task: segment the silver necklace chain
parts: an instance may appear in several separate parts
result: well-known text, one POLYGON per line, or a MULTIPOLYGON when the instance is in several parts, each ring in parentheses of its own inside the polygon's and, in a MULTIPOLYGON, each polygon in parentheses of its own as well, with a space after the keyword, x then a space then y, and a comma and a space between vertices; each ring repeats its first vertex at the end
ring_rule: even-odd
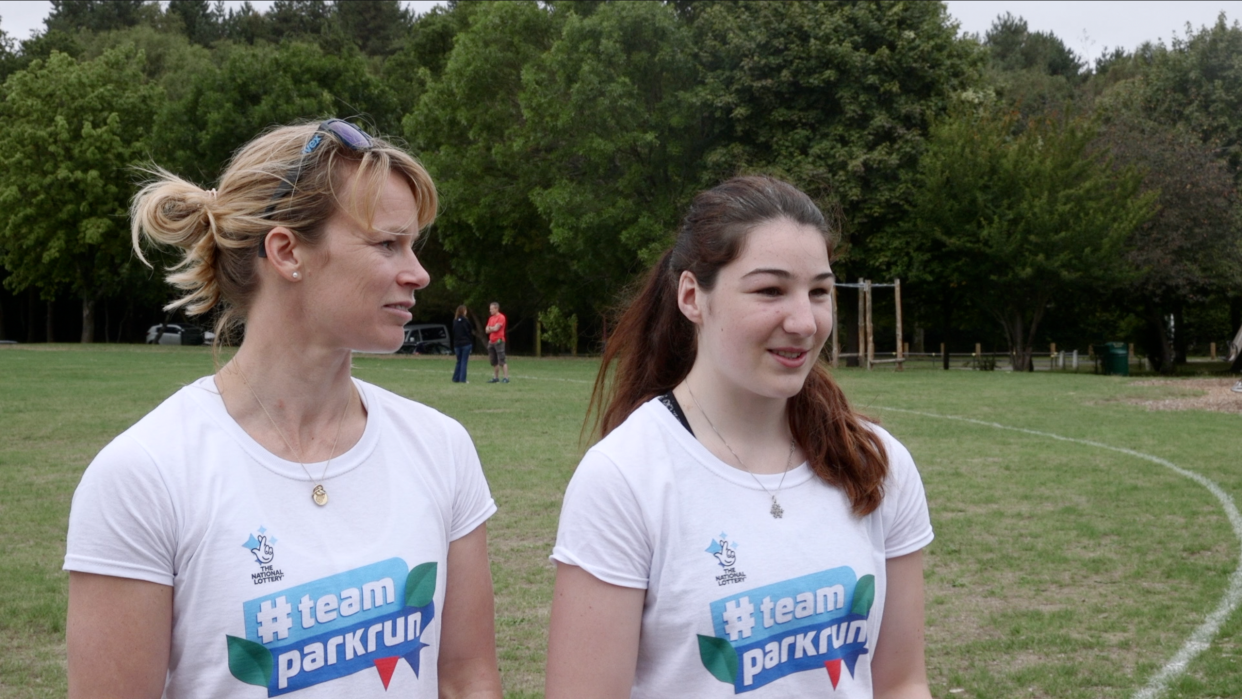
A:
POLYGON ((741 469, 749 474, 752 478, 771 499, 771 507, 769 511, 774 519, 779 519, 783 517, 784 511, 777 499, 777 495, 782 490, 785 477, 790 469, 796 443, 794 439, 790 438, 790 446, 784 470, 776 490, 769 491, 756 474, 747 467, 737 453, 732 448, 715 426, 686 381, 685 386, 700 413, 722 443, 735 459, 741 469))
POLYGON ((259 398, 239 365, 233 365, 246 387, 290 452, 296 455, 297 461, 309 479, 314 485, 312 492, 312 499, 320 508, 328 503, 328 496, 325 488, 322 483, 325 479, 338 443, 343 424, 343 419, 352 400, 355 389, 351 380, 351 392, 341 412, 334 440, 320 478, 317 482, 309 471, 303 459, 302 452, 294 448, 263 403, 259 398))

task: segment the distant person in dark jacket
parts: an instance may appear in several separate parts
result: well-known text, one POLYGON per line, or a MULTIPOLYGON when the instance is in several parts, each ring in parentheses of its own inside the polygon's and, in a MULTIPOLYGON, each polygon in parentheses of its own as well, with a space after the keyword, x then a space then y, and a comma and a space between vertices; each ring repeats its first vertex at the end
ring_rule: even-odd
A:
POLYGON ((468 362, 474 341, 473 332, 473 326, 467 314, 467 309, 465 305, 459 305, 456 310, 452 331, 453 345, 457 361, 453 375, 453 382, 467 383, 467 374, 468 362))

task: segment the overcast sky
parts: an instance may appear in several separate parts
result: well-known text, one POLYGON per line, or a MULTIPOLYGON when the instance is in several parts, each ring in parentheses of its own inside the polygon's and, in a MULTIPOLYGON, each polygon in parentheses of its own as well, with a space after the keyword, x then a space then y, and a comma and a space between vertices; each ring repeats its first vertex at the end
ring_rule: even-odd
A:
MULTIPOLYGON (((1145 41, 1164 41, 1167 45, 1174 36, 1185 36, 1187 22, 1196 28, 1214 23, 1219 13, 1225 12, 1231 23, 1242 16, 1242 1, 1182 0, 1178 2, 1005 0, 951 1, 947 3, 951 15, 959 21, 963 32, 984 33, 998 15, 1008 12, 1026 19, 1031 29, 1053 32, 1081 57, 1091 61, 1107 48, 1122 47, 1130 51, 1145 41)), ((50 11, 51 3, 46 1, 0 0, 0 27, 17 40, 28 38, 31 32, 43 28, 43 19, 50 11)), ((430 0, 408 1, 402 3, 420 14, 438 3, 430 0)), ((252 0, 255 8, 264 9, 272 4, 270 0, 252 0)), ((229 1, 226 5, 241 6, 241 1, 229 1)))

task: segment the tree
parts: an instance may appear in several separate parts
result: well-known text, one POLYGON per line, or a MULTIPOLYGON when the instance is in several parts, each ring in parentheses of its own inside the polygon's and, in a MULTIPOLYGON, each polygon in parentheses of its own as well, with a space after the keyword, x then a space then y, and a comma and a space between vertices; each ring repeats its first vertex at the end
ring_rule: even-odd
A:
POLYGON ((145 0, 51 0, 52 12, 44 19, 48 32, 57 30, 72 33, 82 30, 95 32, 119 29, 136 25, 141 21, 145 0))
POLYGON ((170 0, 167 11, 170 16, 176 17, 180 20, 183 32, 190 41, 201 46, 209 46, 223 36, 223 23, 226 17, 222 0, 217 0, 214 5, 207 0, 170 0))
POLYGON ((1194 32, 1188 25, 1186 37, 1174 39, 1169 49, 1157 51, 1143 77, 1143 112, 1160 123, 1185 126, 1205 143, 1221 149, 1235 178, 1242 178, 1242 65, 1236 58, 1242 54, 1242 27, 1236 22, 1228 24, 1222 12, 1215 25, 1194 32))
POLYGON ((346 2, 336 2, 334 6, 337 20, 347 36, 367 55, 376 56, 388 56, 399 48, 401 40, 410 30, 412 19, 409 12, 403 8, 397 0, 353 0, 346 2))
POLYGON ((942 3, 810 2, 684 3, 683 8, 696 32, 706 112, 715 142, 706 157, 705 186, 742 171, 764 171, 786 177, 826 207, 840 201, 853 234, 853 244, 865 246, 867 237, 899 221, 911 189, 906 175, 916 167, 931 121, 946 110, 954 95, 977 84, 983 56, 972 43, 960 40, 942 3))
POLYGON ((1074 291, 1108 288, 1126 273, 1117 255, 1127 237, 1151 216, 1154 194, 1139 194, 1140 175, 1130 169, 1114 169, 1101 153, 1089 149, 1096 129, 1084 120, 1041 118, 1022 125, 1016 115, 984 107, 978 110, 964 109, 936 125, 919 168, 919 189, 913 200, 909 228, 898 249, 908 276, 958 288, 1003 327, 1016 368, 1029 368, 1037 330, 1050 301, 1074 291))
POLYGON ((192 179, 203 182, 215 181, 233 152, 264 129, 293 121, 331 117, 360 117, 377 125, 380 133, 395 131, 398 117, 394 109, 395 99, 380 81, 368 72, 366 59, 358 53, 331 56, 312 43, 287 42, 280 45, 234 45, 218 47, 216 54, 222 65, 204 67, 191 76, 183 98, 165 104, 158 117, 155 146, 157 161, 192 179))
POLYGON ((1147 353, 1157 371, 1172 373, 1177 362, 1185 362, 1184 308, 1195 301, 1242 286, 1242 231, 1237 222, 1238 195, 1227 165, 1194 136, 1124 113, 1115 114, 1101 133, 1099 146, 1108 150, 1115 164, 1134 167, 1143 173, 1142 189, 1158 195, 1156 213, 1131 233, 1124 246, 1125 259, 1137 272, 1116 294, 1137 307, 1146 326, 1145 341, 1147 353), (1177 319, 1175 336, 1170 334, 1166 320, 1170 315, 1177 319))
POLYGON ((4 284, 16 293, 33 286, 49 301, 60 291, 69 291, 82 300, 83 318, 82 342, 93 342, 95 304, 100 298, 141 287, 150 275, 131 254, 126 213, 135 186, 130 168, 144 159, 160 89, 144 79, 141 68, 143 55, 130 47, 108 51, 96 60, 81 63, 59 52, 9 77, 0 95, 0 261, 10 274, 4 284))
POLYGON ((1007 12, 997 18, 985 35, 984 44, 989 56, 988 81, 1001 99, 1028 118, 1036 117, 1065 110, 1077 96, 1077 89, 1088 75, 1084 71, 1085 65, 1060 39, 1050 32, 1031 32, 1025 20, 1007 12))
POLYGON ((550 243, 568 260, 575 283, 551 301, 569 309, 600 312, 613 303, 617 293, 670 243, 683 207, 698 187, 702 157, 707 144, 700 117, 692 37, 668 5, 656 3, 604 3, 585 17, 570 12, 550 49, 524 69, 520 100, 526 120, 518 145, 531 172, 529 197, 548 226, 550 243))
POLYGON ((450 308, 463 299, 471 305, 502 297, 513 327, 545 305, 544 298, 554 298, 568 276, 569 262, 548 242, 549 227, 528 195, 532 188, 526 154, 519 145, 526 118, 521 102, 524 69, 549 49, 558 34, 563 15, 532 2, 459 4, 451 11, 462 24, 439 76, 424 68, 419 71, 427 86, 417 105, 403 120, 404 133, 437 183, 443 205, 427 250, 433 274, 444 268, 444 284, 430 288, 428 296, 440 295, 442 305, 450 308))

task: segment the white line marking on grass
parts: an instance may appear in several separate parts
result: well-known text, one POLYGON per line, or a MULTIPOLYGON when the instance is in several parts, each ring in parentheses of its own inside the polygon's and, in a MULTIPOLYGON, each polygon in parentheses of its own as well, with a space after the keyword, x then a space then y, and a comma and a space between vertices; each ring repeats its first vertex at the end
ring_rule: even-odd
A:
POLYGON ((879 409, 949 420, 953 420, 1017 432, 1114 451, 1158 464, 1198 483, 1211 492, 1221 504, 1239 542, 1239 566, 1230 577, 1229 586, 1219 604, 1193 632, 1180 649, 1164 667, 1150 679, 1147 685, 1133 695, 1133 699, 1156 699, 1164 694, 1169 684, 1187 670, 1189 664, 1198 654, 1207 649, 1228 618, 1242 603, 1242 517, 1231 496, 1210 479, 1158 457, 1133 450, 1093 441, 1067 437, 1050 433, 964 417, 882 406, 874 406, 879 409))

